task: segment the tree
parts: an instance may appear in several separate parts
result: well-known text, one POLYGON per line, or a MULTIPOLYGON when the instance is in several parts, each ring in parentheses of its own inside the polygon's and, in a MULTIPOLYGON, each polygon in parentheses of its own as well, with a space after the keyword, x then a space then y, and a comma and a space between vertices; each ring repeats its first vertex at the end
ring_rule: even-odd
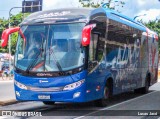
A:
MULTIPOLYGON (((19 13, 15 15, 11 15, 10 19, 10 23, 11 27, 14 27, 19 26, 20 22, 21 23, 23 19, 23 14, 21 13, 19 13)), ((18 33, 13 33, 11 36, 11 53, 14 54, 15 52, 17 39, 18 37, 18 33)), ((7 29, 9 25, 9 21, 7 18, 7 20, 3 18, 4 19, 0 19, 0 37, 2 34, 3 30, 7 29)), ((8 52, 8 46, 4 48, 0 47, 0 52, 8 52)), ((30 13, 26 13, 25 16, 28 16, 29 14, 30 13)))
MULTIPOLYGON (((144 23, 148 28, 156 32, 157 32, 159 38, 160 40, 160 21, 159 19, 157 23, 157 20, 153 20, 155 21, 149 21, 148 23, 144 23)), ((160 41, 159 43, 159 52, 160 50, 160 41)))
POLYGON ((154 21, 150 21, 147 23, 145 23, 146 26, 152 30, 158 33, 159 38, 160 36, 160 19, 158 22, 154 21))
POLYGON ((84 7, 90 7, 95 8, 99 7, 105 3, 106 7, 112 9, 114 9, 118 6, 123 7, 125 3, 123 0, 118 0, 120 1, 116 0, 118 1, 112 0, 108 0, 106 4, 105 1, 106 0, 97 0, 99 1, 91 0, 79 0, 79 1, 82 5, 84 7))

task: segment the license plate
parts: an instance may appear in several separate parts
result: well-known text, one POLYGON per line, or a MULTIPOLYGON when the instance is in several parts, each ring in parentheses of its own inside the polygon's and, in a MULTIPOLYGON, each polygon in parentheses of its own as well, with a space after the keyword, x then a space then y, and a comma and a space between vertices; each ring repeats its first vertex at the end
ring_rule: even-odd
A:
POLYGON ((50 99, 50 95, 38 95, 38 99, 50 99))

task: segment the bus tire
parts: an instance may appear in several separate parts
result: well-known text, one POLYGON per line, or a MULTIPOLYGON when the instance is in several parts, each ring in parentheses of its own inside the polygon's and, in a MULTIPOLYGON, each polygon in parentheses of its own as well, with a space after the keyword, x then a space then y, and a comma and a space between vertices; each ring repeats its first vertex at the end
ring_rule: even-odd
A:
POLYGON ((150 84, 150 77, 148 75, 145 81, 145 86, 141 88, 137 89, 134 90, 135 93, 139 93, 144 94, 148 93, 150 84))
POLYGON ((53 101, 43 101, 43 104, 48 105, 54 105, 56 103, 53 101))
POLYGON ((148 93, 150 84, 149 78, 147 78, 145 82, 145 88, 144 86, 141 90, 141 93, 144 94, 148 93))
POLYGON ((103 107, 107 106, 110 95, 111 97, 111 92, 110 87, 108 82, 104 88, 103 94, 103 98, 96 100, 94 101, 96 102, 94 102, 97 107, 103 107))

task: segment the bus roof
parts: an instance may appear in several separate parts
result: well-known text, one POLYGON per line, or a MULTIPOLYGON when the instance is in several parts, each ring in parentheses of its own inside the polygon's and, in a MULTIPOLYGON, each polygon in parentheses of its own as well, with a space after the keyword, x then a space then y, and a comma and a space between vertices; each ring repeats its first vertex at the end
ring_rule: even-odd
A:
POLYGON ((90 13, 93 9, 81 8, 65 8, 63 9, 56 9, 44 11, 37 12, 32 14, 25 19, 21 24, 21 25, 24 24, 28 24, 43 23, 50 23, 61 22, 66 21, 64 22, 71 21, 82 21, 87 19, 90 13))
POLYGON ((114 20, 123 24, 125 24, 129 26, 133 27, 142 31, 149 32, 150 34, 157 35, 157 36, 159 35, 155 32, 151 30, 141 23, 136 21, 133 19, 126 16, 122 14, 117 12, 117 11, 105 8, 102 8, 105 12, 108 19, 110 19, 114 20))
POLYGON ((124 15, 113 10, 108 9, 104 8, 103 9, 105 10, 107 18, 114 20, 123 24, 125 24, 129 26, 133 27, 142 31, 146 31, 146 27, 142 24, 124 15))
MULTIPOLYGON (((140 30, 142 31, 146 31, 148 28, 142 24, 124 15, 113 10, 101 7, 100 7, 96 9, 88 8, 70 8, 56 9, 44 11, 37 12, 32 14, 25 19, 21 24, 21 25, 26 24, 44 23, 48 23, 63 22, 70 22, 74 21, 83 22, 85 21, 86 23, 89 19, 91 15, 96 14, 100 12, 104 14, 105 14, 106 18, 122 23, 140 30)), ((152 32, 153 33, 156 35, 157 35, 156 33, 152 32)))

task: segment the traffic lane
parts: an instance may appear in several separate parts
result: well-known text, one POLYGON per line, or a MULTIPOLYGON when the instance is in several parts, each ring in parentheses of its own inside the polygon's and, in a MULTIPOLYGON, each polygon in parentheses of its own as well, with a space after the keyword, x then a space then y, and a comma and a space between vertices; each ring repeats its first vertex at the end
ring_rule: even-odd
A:
POLYGON ((0 81, 0 101, 10 100, 11 99, 15 99, 14 86, 13 80, 11 81, 0 81))
POLYGON ((160 118, 160 117, 156 115, 156 112, 159 113, 160 111, 157 110, 160 110, 160 91, 155 91, 142 96, 140 96, 136 98, 113 105, 109 107, 103 108, 97 111, 89 113, 85 115, 74 118, 77 119, 90 119, 94 117, 96 119, 98 119, 100 115, 101 117, 101 119, 105 119, 106 118, 105 116, 110 119, 110 118, 113 119, 121 118, 123 119, 127 117, 127 118, 144 119, 154 119, 160 118), (151 116, 150 113, 151 112, 155 114, 155 115, 151 116), (141 116, 138 114, 142 114, 141 116), (119 116, 120 114, 120 118, 119 116), (147 114, 149 115, 146 115, 147 114))
POLYGON ((126 102, 118 106, 115 106, 110 109, 115 110, 160 110, 160 91, 155 91, 155 92, 148 94, 144 95, 143 97, 137 98, 134 100, 126 102))
MULTIPOLYGON (((21 103, 16 104, 0 107, 0 110, 13 110, 30 111, 37 111, 42 112, 42 115, 45 116, 56 116, 58 118, 64 118, 64 115, 67 119, 74 118, 88 114, 89 114, 98 110, 100 110, 104 108, 95 107, 93 102, 85 103, 56 103, 56 104, 52 106, 44 105, 43 103, 39 102, 23 102, 21 103)), ((122 102, 127 101, 140 96, 144 96, 141 94, 136 94, 132 92, 127 92, 113 97, 109 102, 107 107, 113 106, 119 103, 124 103, 122 102)), ((51 118, 49 117, 48 117, 46 118, 51 118)))
MULTIPOLYGON (((160 119, 160 117, 158 116, 87 116, 84 118, 83 119, 160 119)), ((72 118, 75 119, 80 119, 82 118, 72 118)), ((41 119, 45 119, 43 118, 38 118, 41 119)), ((50 117, 49 119, 51 119, 50 117)), ((55 116, 55 118, 56 118, 56 117, 55 116)), ((53 119, 53 118, 52 117, 52 119, 53 119)))
MULTIPOLYGON (((54 116, 56 116, 56 118, 64 118, 64 115, 67 119, 70 118, 74 118, 85 115, 89 114, 98 110, 100 110, 104 108, 95 107, 93 104, 93 102, 87 103, 74 104, 66 103, 56 103, 55 105, 51 106, 44 105, 43 103, 39 102, 23 102, 21 103, 5 106, 0 106, 0 110, 19 110, 26 111, 24 110, 36 111, 40 111, 45 116, 52 116, 51 119, 54 116)), ((124 93, 113 97, 110 102, 109 102, 107 107, 110 107, 115 105, 119 103, 123 103, 124 101, 131 100, 136 97, 142 96, 144 95, 139 94, 135 94, 132 92, 127 92, 129 93, 124 93)), ((149 89, 158 90, 160 89, 160 83, 158 83, 151 87, 154 87, 149 89)), ((4 86, 5 89, 8 89, 9 87, 4 86)), ((51 117, 46 117, 49 118, 51 117)))
MULTIPOLYGON (((93 102, 91 102, 89 103, 72 104, 68 103, 62 104, 63 103, 54 105, 54 107, 51 107, 47 109, 43 110, 42 108, 42 110, 40 109, 35 111, 39 111, 42 112, 42 115, 45 116, 46 119, 51 119, 55 117, 57 119, 63 119, 63 118, 67 119, 71 119, 75 118, 75 119, 80 117, 80 118, 84 116, 82 115, 87 115, 87 116, 84 117, 87 118, 93 118, 88 115, 86 114, 90 114, 100 110, 104 108, 96 107, 94 106, 93 102)), ((136 98, 140 96, 144 96, 141 94, 136 94, 132 92, 127 92, 129 93, 124 93, 113 97, 108 104, 107 108, 108 107, 113 106, 117 104, 122 103, 125 101, 132 100, 130 99, 136 98)), ((120 118, 121 117, 115 116, 117 117, 111 117, 111 119, 118 118, 120 118)), ((123 119, 127 119, 130 117, 126 117, 128 118, 122 116, 121 118, 122 118, 123 119)), ((94 119, 95 118, 99 119, 99 115, 97 118, 94 114, 94 119)), ((34 119, 34 117, 30 117, 29 119, 34 119)), ((135 117, 131 117, 131 119, 135 119, 135 117)), ((142 119, 139 117, 137 117, 137 119, 142 119)), ((102 116, 102 117, 106 118, 106 116, 102 116)), ((45 117, 41 117, 39 119, 43 118, 45 117)), ((108 119, 108 116, 107 117, 108 119)))
MULTIPOLYGON (((7 109, 14 110, 25 110, 34 109, 34 107, 37 107, 41 109, 40 107, 42 107, 43 110, 43 107, 47 108, 45 107, 51 108, 49 107, 55 108, 59 108, 57 107, 64 109, 65 109, 66 106, 70 108, 71 109, 84 109, 82 108, 87 109, 85 108, 89 109, 87 108, 91 109, 93 108, 95 110, 99 109, 99 107, 95 107, 93 103, 94 102, 84 103, 62 103, 58 102, 58 104, 56 101, 55 105, 45 105, 41 102, 35 101, 30 101, 26 102, 22 102, 15 104, 4 106, 0 106, 0 109, 9 110, 7 109), (76 107, 78 106, 79 108, 76 107)), ((121 102, 137 97, 143 95, 141 94, 136 94, 133 92, 125 92, 127 93, 123 93, 112 97, 112 98, 108 104, 108 106, 113 105, 117 103, 121 102)), ((152 92, 151 90, 150 92, 152 92)))
MULTIPOLYGON (((98 110, 103 109, 100 107, 96 107, 94 104, 94 102, 91 102, 87 103, 67 103, 63 104, 65 103, 60 103, 50 107, 47 108, 49 109, 39 109, 35 111, 39 111, 42 112, 43 117, 44 116, 56 116, 56 118, 60 118, 61 119, 65 116, 66 119, 76 118, 80 116, 82 116, 88 114, 89 114, 98 110)), ((129 93, 124 93, 113 97, 108 104, 107 108, 108 107, 114 105, 118 103, 120 103, 124 101, 129 100, 136 97, 141 96, 141 94, 135 94, 132 92, 127 92, 129 93)), ((47 119, 51 118, 49 117, 47 117, 47 119)), ((30 117, 33 118, 35 117, 30 117)))

